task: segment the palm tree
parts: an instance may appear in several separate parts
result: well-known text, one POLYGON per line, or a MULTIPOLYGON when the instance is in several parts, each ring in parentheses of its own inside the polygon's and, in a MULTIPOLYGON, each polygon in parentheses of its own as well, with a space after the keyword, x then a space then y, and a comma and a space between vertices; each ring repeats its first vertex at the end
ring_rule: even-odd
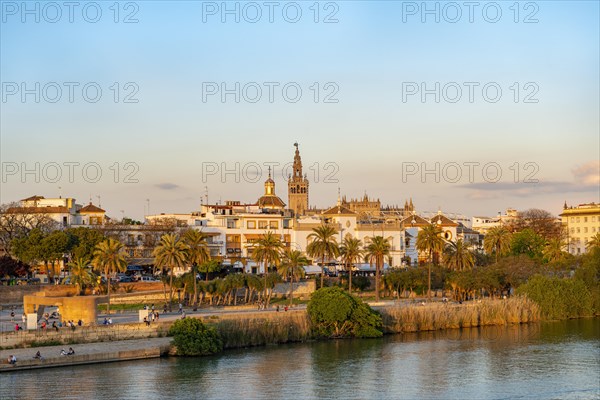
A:
MULTIPOLYGON (((173 284, 174 270, 177 268, 183 269, 187 262, 189 248, 185 242, 174 234, 166 234, 161 237, 158 246, 154 249, 153 254, 155 258, 155 263, 161 270, 164 275, 164 268, 169 269, 170 273, 170 277, 169 284, 170 288, 169 305, 170 310, 173 299, 173 284)), ((166 300, 166 290, 164 280, 163 281, 163 285, 165 293, 165 302, 166 300)))
POLYGON ((442 230, 436 225, 430 224, 422 228, 418 233, 416 243, 416 247, 418 251, 428 253, 428 299, 431 300, 431 265, 433 262, 433 254, 442 251, 444 244, 444 240, 441 236, 442 230))
POLYGON ((449 242, 446 246, 444 256, 444 264, 451 269, 459 271, 468 270, 472 269, 475 263, 475 257, 468 244, 461 239, 459 239, 455 242, 449 242))
POLYGON ((104 272, 107 283, 107 292, 108 298, 107 313, 110 314, 110 275, 117 272, 124 272, 127 268, 126 258, 123 249, 123 244, 116 240, 111 238, 110 238, 96 245, 93 255, 94 257, 92 261, 93 266, 98 270, 104 272))
POLYGON ((375 284, 376 294, 376 301, 380 301, 379 288, 380 272, 382 268, 384 263, 385 257, 389 255, 391 247, 389 241, 382 236, 376 236, 367 238, 369 242, 366 247, 365 251, 367 256, 370 260, 374 260, 376 265, 376 280, 375 284))
POLYGON ((306 256, 301 251, 295 250, 291 250, 287 249, 283 254, 283 261, 279 268, 279 273, 283 276, 290 276, 291 289, 290 292, 290 305, 294 304, 293 303, 294 277, 301 279, 305 274, 304 266, 308 265, 309 262, 306 256))
POLYGON ((586 249, 589 251, 593 249, 594 248, 600 248, 600 233, 596 233, 595 235, 590 238, 586 245, 586 249))
POLYGON ((207 235, 197 230, 190 229, 184 233, 184 241, 189 248, 188 255, 188 260, 192 266, 192 271, 194 287, 194 299, 193 304, 194 310, 197 309, 197 300, 198 296, 197 283, 197 274, 198 266, 210 260, 210 251, 206 241, 207 235))
MULTIPOLYGON (((258 239, 254 245, 253 258, 256 262, 261 263, 262 261, 264 268, 264 283, 265 299, 268 301, 267 294, 267 277, 269 269, 272 265, 278 265, 280 261, 281 250, 283 246, 279 236, 270 231, 269 231, 258 239)), ((269 307, 267 302, 266 306, 269 307)))
POLYGON ((543 255, 545 259, 549 262, 554 262, 562 260, 565 257, 566 253, 564 249, 566 245, 564 240, 560 238, 553 238, 548 241, 545 246, 543 250, 543 255))
POLYGON ((321 226, 312 229, 312 233, 308 235, 307 239, 311 240, 306 249, 309 256, 321 259, 321 283, 320 287, 322 288, 324 284, 324 268, 325 260, 337 257, 339 254, 339 248, 335 236, 337 234, 337 230, 331 225, 322 224, 321 226))
POLYGON ((354 263, 359 261, 363 255, 362 246, 362 242, 359 238, 346 237, 342 243, 340 247, 340 253, 342 260, 346 267, 348 271, 349 275, 349 294, 352 290, 352 268, 354 263))
POLYGON ((511 234, 508 230, 501 226, 497 226, 490 229, 485 236, 484 241, 484 247, 485 251, 489 254, 495 253, 496 258, 496 262, 498 262, 498 257, 506 253, 510 250, 511 234))
POLYGON ((76 290, 78 295, 81 294, 82 290, 88 285, 92 283, 93 277, 91 272, 88 267, 91 261, 88 258, 80 257, 73 261, 69 262, 68 265, 70 268, 70 283, 76 285, 76 290))

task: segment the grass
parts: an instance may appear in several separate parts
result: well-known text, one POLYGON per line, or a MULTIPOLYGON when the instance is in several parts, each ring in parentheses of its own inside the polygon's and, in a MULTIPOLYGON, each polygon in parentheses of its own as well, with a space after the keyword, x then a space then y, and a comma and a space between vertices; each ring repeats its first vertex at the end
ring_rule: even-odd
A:
POLYGON ((515 324, 540 321, 540 309, 536 303, 524 297, 514 297, 503 300, 484 300, 480 302, 460 305, 437 303, 427 304, 423 306, 400 306, 382 307, 380 311, 383 317, 384 329, 385 333, 396 333, 477 327, 481 326, 515 324))

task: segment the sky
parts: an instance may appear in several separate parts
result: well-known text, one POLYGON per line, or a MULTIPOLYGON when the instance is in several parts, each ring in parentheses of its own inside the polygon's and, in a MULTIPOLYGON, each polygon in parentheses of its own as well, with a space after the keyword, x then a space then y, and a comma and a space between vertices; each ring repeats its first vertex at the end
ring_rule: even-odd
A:
POLYGON ((100 203, 110 216, 142 219, 144 214, 198 211, 201 201, 220 202, 231 200, 253 203, 263 194, 263 183, 272 164, 277 194, 287 203, 286 177, 297 141, 310 185, 310 205, 320 207, 334 206, 339 192, 353 198, 366 194, 388 204, 401 204, 411 197, 418 211, 443 211, 467 215, 494 215, 509 208, 542 208, 558 215, 565 201, 570 205, 600 201, 599 1, 591 1, 461 2, 348 1, 250 2, 153 1, 117 2, 18 2, 1 0, 0 5, 0 155, 2 167, 0 203, 7 203, 34 195, 75 197, 80 204, 100 203))

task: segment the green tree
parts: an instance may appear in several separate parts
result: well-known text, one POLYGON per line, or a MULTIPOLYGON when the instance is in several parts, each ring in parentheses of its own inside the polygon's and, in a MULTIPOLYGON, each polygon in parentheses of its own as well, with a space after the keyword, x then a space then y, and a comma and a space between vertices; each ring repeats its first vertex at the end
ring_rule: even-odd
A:
POLYGON ((352 272, 353 264, 360 261, 363 254, 362 246, 362 242, 359 238, 346 237, 343 241, 340 247, 340 255, 342 260, 348 272, 349 276, 349 293, 352 293, 352 272))
POLYGON ((444 246, 444 240, 441 235, 442 231, 437 225, 430 224, 422 228, 418 233, 416 243, 417 250, 428 254, 428 299, 431 300, 431 265, 433 262, 433 257, 434 253, 441 252, 444 246))
POLYGON ((543 249, 542 253, 546 261, 550 263, 554 263, 562 261, 569 254, 563 250, 566 248, 566 244, 564 240, 560 238, 556 237, 547 241, 543 249))
POLYGON ((461 238, 454 242, 449 242, 446 246, 444 254, 444 262, 448 268, 459 271, 472 269, 475 263, 475 256, 468 246, 461 238))
POLYGON ((290 285, 291 285, 289 302, 291 306, 293 303, 294 279, 295 278, 301 279, 305 274, 304 266, 308 265, 309 262, 305 255, 300 251, 287 249, 283 254, 283 261, 279 267, 279 272, 281 276, 290 277, 290 285))
POLYGON ((52 266, 51 270, 50 279, 53 283, 55 280, 55 273, 57 272, 56 265, 57 261, 59 264, 58 272, 60 275, 60 262, 64 260, 68 253, 70 243, 69 236, 63 231, 53 231, 42 239, 41 245, 44 261, 46 265, 50 264, 52 266))
POLYGON ((260 237, 254 245, 253 250, 253 258, 256 262, 264 264, 264 282, 265 298, 268 300, 266 305, 268 308, 270 296, 267 297, 268 280, 267 276, 270 268, 279 264, 281 257, 281 252, 283 245, 278 235, 270 231, 260 237))
POLYGON ((484 247, 485 251, 489 254, 495 254, 497 263, 499 256, 505 255, 510 251, 511 237, 511 233, 503 227, 499 226, 490 229, 487 233, 484 238, 484 247))
POLYGON ((325 261, 337 257, 339 254, 339 247, 336 238, 337 230, 331 225, 322 224, 318 227, 312 229, 312 232, 307 238, 310 242, 307 247, 307 254, 311 257, 321 259, 321 289, 324 284, 324 275, 325 261))
POLYGON ((111 238, 104 241, 98 244, 94 252, 94 257, 92 261, 94 268, 105 273, 104 274, 107 282, 107 292, 108 298, 107 313, 110 314, 110 296, 111 280, 110 278, 113 273, 126 271, 127 266, 126 257, 124 253, 124 248, 123 244, 116 240, 111 238))
MULTIPOLYGON (((161 237, 158 246, 154 249, 153 254, 155 258, 155 264, 159 266, 164 275, 165 268, 169 270, 169 283, 170 289, 169 306, 170 308, 173 300, 173 284, 174 270, 177 268, 184 269, 188 259, 188 254, 189 248, 182 239, 178 238, 175 234, 166 234, 161 237)), ((166 299, 166 289, 163 282, 163 286, 165 293, 165 301, 166 299)))
POLYGON ((78 258, 73 261, 69 262, 68 265, 70 268, 70 283, 76 285, 76 290, 78 294, 81 294, 85 287, 92 284, 94 280, 94 276, 88 267, 90 264, 90 260, 86 258, 78 258))
POLYGON ((198 271, 203 274, 205 275, 205 281, 208 282, 209 274, 221 271, 222 267, 221 266, 217 260, 209 260, 204 262, 198 266, 198 271))
POLYGON ((531 228, 527 228, 512 235, 511 244, 511 252, 515 255, 524 254, 533 259, 541 259, 545 241, 543 237, 537 234, 531 228))
POLYGON ((221 352, 223 348, 223 342, 221 337, 214 327, 204 324, 201 320, 194 318, 186 318, 177 320, 169 329, 168 335, 173 337, 173 343, 176 348, 177 355, 190 356, 198 356, 214 354, 221 352))
POLYGON ((194 289, 194 297, 193 304, 195 310, 197 307, 198 290, 197 288, 197 278, 198 266, 210 260, 210 252, 206 240, 208 235, 196 230, 190 229, 185 232, 183 237, 185 242, 189 248, 188 255, 188 261, 191 263, 194 289))
POLYGON ((367 238, 368 243, 365 249, 365 253, 369 259, 374 260, 376 267, 376 278, 375 285, 376 297, 376 301, 380 301, 380 276, 382 268, 384 263, 385 257, 389 255, 391 247, 389 241, 382 236, 376 236, 367 238))
POLYGON ((81 227, 70 228, 65 231, 69 237, 70 245, 69 249, 72 260, 83 258, 91 259, 96 245, 106 239, 104 235, 100 230, 91 228, 81 227))
POLYGON ((382 337, 382 320, 380 315, 374 311, 363 301, 339 288, 334 286, 320 289, 313 293, 307 309, 313 327, 319 336, 339 338, 343 337, 382 337))

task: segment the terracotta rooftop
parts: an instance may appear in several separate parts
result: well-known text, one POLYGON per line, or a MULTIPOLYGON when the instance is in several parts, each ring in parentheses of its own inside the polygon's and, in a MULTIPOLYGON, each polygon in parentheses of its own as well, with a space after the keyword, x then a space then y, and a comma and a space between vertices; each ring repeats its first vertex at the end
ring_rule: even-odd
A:
POLYGON ((80 213, 103 213, 106 211, 94 205, 90 202, 87 206, 84 207, 79 210, 80 213))
POLYGON ((323 212, 322 214, 327 215, 355 215, 357 214, 348 208, 340 205, 337 205, 323 212))

